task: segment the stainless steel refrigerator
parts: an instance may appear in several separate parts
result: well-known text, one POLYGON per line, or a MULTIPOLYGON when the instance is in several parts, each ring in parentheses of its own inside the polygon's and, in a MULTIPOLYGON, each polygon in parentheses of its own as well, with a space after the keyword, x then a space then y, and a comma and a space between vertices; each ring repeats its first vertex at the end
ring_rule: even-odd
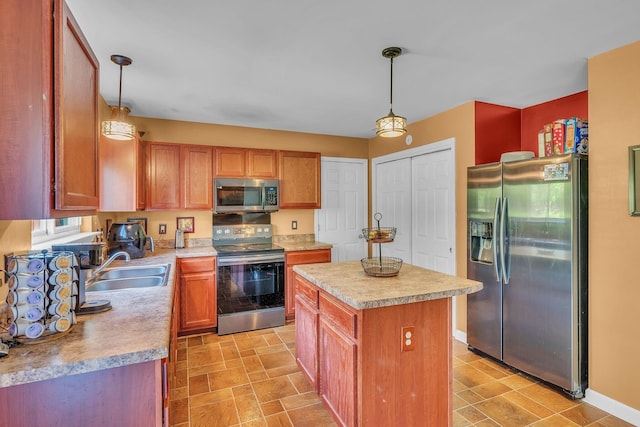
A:
POLYGON ((467 207, 468 239, 468 277, 483 282, 484 290, 467 296, 467 340, 470 348, 492 356, 515 368, 561 388, 574 397, 583 397, 587 384, 587 284, 588 176, 586 155, 568 155, 475 166, 468 169, 467 207))

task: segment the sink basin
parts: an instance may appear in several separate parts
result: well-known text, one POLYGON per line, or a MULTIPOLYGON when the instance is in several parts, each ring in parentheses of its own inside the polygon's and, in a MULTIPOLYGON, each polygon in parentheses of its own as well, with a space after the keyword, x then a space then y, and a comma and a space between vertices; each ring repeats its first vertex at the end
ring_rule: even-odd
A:
POLYGON ((101 272, 86 285, 86 292, 128 289, 162 286, 166 285, 168 272, 171 264, 159 264, 157 265, 152 265, 128 267, 119 267, 106 269, 101 272))
POLYGON ((86 292, 99 291, 130 289, 161 286, 165 285, 165 278, 161 276, 144 276, 140 277, 111 279, 101 279, 90 283, 86 289, 86 292))
POLYGON ((106 269, 97 276, 99 280, 113 279, 128 278, 132 278, 146 276, 165 276, 169 268, 169 264, 164 264, 160 265, 139 266, 133 267, 125 267, 106 269))

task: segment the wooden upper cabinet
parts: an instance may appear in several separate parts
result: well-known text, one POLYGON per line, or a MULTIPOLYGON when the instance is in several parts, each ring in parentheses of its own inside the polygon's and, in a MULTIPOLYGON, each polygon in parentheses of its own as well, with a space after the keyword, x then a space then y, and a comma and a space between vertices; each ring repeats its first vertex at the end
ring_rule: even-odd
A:
POLYGON ((247 149, 247 177, 256 178, 263 178, 278 179, 278 164, 277 151, 273 150, 251 149, 247 149))
POLYGON ((211 210, 213 205, 212 147, 207 146, 149 142, 146 149, 147 179, 146 209, 151 210, 203 209, 211 210))
POLYGON ((0 186, 2 190, 0 219, 32 219, 93 214, 98 206, 99 195, 98 174, 98 137, 99 119, 98 106, 99 64, 84 36, 63 0, 48 1, 26 0, 3 3, 0 24, 3 41, 0 45, 0 57, 4 58, 0 83, 0 110, 6 113, 0 115, 0 138, 4 153, 0 160, 0 186))
POLYGON ((215 147, 214 151, 215 163, 215 173, 215 177, 243 178, 263 178, 276 179, 278 176, 277 150, 253 149, 229 147, 215 147))
POLYGON ((241 148, 223 147, 214 147, 215 167, 215 176, 220 177, 235 177, 240 178, 245 177, 246 171, 246 149, 241 148))
POLYGON ((213 205, 213 184, 212 147, 206 146, 189 145, 182 147, 183 189, 184 198, 182 206, 186 209, 206 209, 211 210, 213 205))
POLYGON ((147 184, 146 205, 147 209, 179 209, 181 200, 180 169, 180 145, 176 144, 171 144, 151 142, 147 144, 146 152, 147 174, 147 184))
POLYGON ((114 140, 101 136, 100 141, 99 159, 100 181, 100 211, 122 212, 133 211, 144 209, 145 203, 144 197, 145 193, 144 178, 144 149, 143 142, 138 139, 127 141, 114 140))
POLYGON ((280 200, 280 208, 300 208, 319 209, 321 206, 321 194, 320 153, 285 151, 279 151, 279 158, 280 200))

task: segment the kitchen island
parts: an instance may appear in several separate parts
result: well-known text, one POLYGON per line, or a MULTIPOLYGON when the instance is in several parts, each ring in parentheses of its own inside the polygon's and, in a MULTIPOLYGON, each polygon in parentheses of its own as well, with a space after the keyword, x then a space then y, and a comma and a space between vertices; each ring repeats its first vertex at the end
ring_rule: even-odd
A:
POLYGON ((476 292, 482 289, 482 283, 405 264, 396 277, 373 277, 366 275, 358 261, 337 263, 311 264, 294 266, 296 288, 296 360, 302 371, 339 424, 346 426, 385 426, 408 425, 452 426, 452 354, 451 297, 476 292))

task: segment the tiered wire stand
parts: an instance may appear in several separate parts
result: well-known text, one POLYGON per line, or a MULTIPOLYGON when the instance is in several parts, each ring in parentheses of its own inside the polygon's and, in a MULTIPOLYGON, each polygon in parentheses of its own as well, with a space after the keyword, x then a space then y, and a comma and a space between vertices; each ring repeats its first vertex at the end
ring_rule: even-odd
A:
POLYGON ((390 277, 397 276, 402 266, 402 259, 393 257, 386 257, 382 256, 382 243, 389 243, 394 241, 397 229, 394 227, 380 227, 380 221, 382 217, 381 213, 377 213, 373 216, 377 223, 377 226, 372 228, 363 228, 362 233, 365 239, 370 242, 378 244, 378 256, 374 257, 362 258, 361 263, 365 273, 370 276, 377 277, 390 277))

